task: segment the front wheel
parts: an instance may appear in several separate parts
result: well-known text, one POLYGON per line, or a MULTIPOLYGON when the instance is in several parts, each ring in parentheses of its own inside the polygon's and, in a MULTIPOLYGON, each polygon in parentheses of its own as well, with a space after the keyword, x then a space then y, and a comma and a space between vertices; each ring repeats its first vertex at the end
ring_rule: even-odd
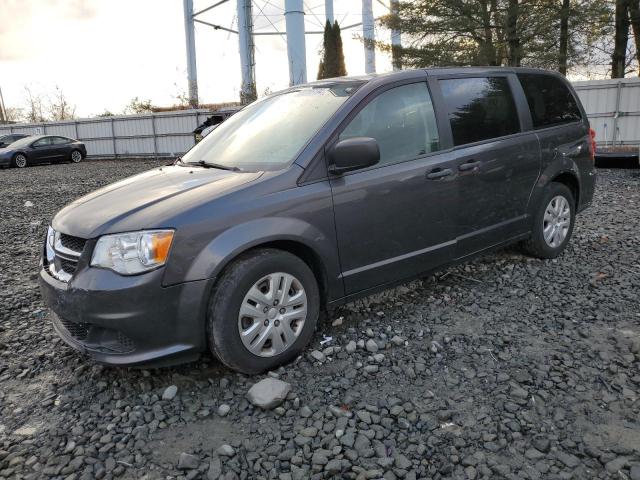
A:
POLYGON ((17 154, 13 159, 13 163, 15 167, 20 168, 24 168, 26 167, 28 163, 27 158, 24 154, 17 154))
POLYGON ((575 200, 571 191, 566 185, 553 182, 547 187, 535 217, 531 237, 524 245, 525 251, 535 257, 547 259, 556 258, 566 247, 571 237, 575 220, 575 200))
POLYGON ((207 319, 210 349, 214 355, 230 368, 248 374, 257 374, 275 368, 296 358, 309 342, 317 324, 320 304, 319 290, 314 274, 306 263, 296 256, 284 251, 273 249, 259 249, 242 255, 228 267, 216 286, 212 295, 207 319))

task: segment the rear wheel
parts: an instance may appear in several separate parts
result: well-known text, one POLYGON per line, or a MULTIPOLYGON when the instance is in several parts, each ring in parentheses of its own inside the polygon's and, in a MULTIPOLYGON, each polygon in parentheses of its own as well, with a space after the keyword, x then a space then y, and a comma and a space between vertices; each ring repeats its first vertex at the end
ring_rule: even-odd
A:
POLYGON ((315 276, 305 262, 290 253, 274 249, 261 249, 244 254, 228 267, 216 286, 212 295, 207 319, 210 347, 214 355, 230 368, 248 374, 254 374, 275 368, 296 358, 308 343, 315 329, 319 313, 320 296, 315 276))
POLYGON ((570 189, 564 184, 553 182, 547 188, 534 219, 533 229, 531 237, 524 245, 525 251, 533 256, 546 259, 555 258, 565 249, 571 237, 575 219, 575 199, 570 189))
POLYGON ((75 163, 79 163, 83 158, 82 153, 78 150, 73 150, 71 153, 70 158, 71 162, 75 163))
POLYGON ((28 165, 28 161, 25 155, 20 153, 16 155, 15 155, 13 159, 13 165, 18 168, 24 168, 28 165))

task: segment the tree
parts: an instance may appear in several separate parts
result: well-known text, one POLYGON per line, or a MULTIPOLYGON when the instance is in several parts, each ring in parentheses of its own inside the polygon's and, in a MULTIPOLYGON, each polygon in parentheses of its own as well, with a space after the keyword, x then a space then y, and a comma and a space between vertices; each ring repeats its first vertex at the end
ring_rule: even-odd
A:
POLYGON ((335 43, 336 55, 336 66, 335 77, 346 76, 347 74, 346 66, 345 61, 343 49, 343 44, 341 36, 341 30, 339 25, 337 21, 335 21, 332 30, 335 43))
MULTIPOLYGON (((601 12, 608 10, 608 0, 415 0, 401 2, 397 12, 382 18, 382 23, 389 28, 402 30, 404 47, 400 51, 401 60, 405 65, 421 68, 431 66, 493 65, 528 66, 557 69, 565 73, 568 68, 584 66, 593 53, 593 44, 604 36, 606 17, 601 12)), ((382 44, 381 48, 391 51, 393 47, 382 44)))
POLYGON ((636 57, 638 65, 638 74, 640 77, 640 0, 629 0, 628 6, 629 10, 629 17, 633 32, 634 41, 636 57))
POLYGON ((336 20, 333 26, 328 20, 325 25, 323 44, 317 79, 333 78, 347 75, 343 50, 340 28, 336 20))
POLYGON ((615 7, 615 21, 614 44, 614 49, 611 62, 611 78, 623 78, 625 75, 627 55, 627 49, 629 34, 629 28, 630 24, 629 17, 629 9, 628 0, 616 0, 615 7))
POLYGON ((67 120, 75 118, 75 112, 76 108, 75 105, 70 104, 62 89, 56 85, 54 94, 49 104, 49 111, 52 120, 67 120))
POLYGON ((44 102, 41 94, 33 91, 31 86, 24 86, 26 96, 26 100, 25 117, 27 121, 33 123, 40 122, 44 122, 46 119, 43 112, 43 106, 44 102))
POLYGON ((135 114, 150 113, 153 111, 154 107, 150 99, 142 100, 136 96, 130 102, 125 108, 124 111, 125 114, 135 114))

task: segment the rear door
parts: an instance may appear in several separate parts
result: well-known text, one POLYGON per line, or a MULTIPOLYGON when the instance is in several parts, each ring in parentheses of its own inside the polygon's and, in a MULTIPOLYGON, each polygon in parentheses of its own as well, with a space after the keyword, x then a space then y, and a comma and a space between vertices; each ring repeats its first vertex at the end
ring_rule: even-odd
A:
POLYGON ((386 87, 355 112, 336 140, 357 137, 371 137, 377 139, 381 154, 380 162, 375 166, 330 178, 343 282, 347 295, 414 276, 451 260, 455 247, 455 218, 457 195, 455 156, 450 152, 442 152, 437 123, 426 80, 406 84, 386 87))
POLYGON ((70 157, 71 145, 71 140, 65 137, 52 137, 52 142, 51 149, 52 151, 50 159, 54 160, 58 160, 65 159, 70 157))
POLYGON ((539 143, 536 136, 530 129, 530 121, 520 87, 514 75, 509 73, 494 73, 487 75, 459 75, 442 77, 432 80, 445 114, 457 163, 461 204, 457 214, 458 221, 456 258, 464 257, 523 234, 527 231, 527 204, 541 168, 539 143))

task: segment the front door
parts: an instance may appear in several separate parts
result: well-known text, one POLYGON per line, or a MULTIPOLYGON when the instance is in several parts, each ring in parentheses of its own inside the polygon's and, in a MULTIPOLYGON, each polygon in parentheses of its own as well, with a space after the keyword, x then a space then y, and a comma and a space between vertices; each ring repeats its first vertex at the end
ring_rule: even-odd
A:
POLYGON ((29 153, 29 159, 34 163, 39 163, 47 161, 51 158, 52 153, 51 142, 51 137, 45 137, 36 141, 32 144, 31 149, 29 153))
POLYGON ((330 181, 333 195, 335 219, 342 275, 347 295, 414 276, 451 260, 455 247, 455 212, 457 207, 456 158, 452 152, 440 153, 440 142, 433 106, 426 82, 417 82, 388 88, 369 101, 353 118, 340 134, 337 140, 355 137, 370 137, 377 140, 381 154, 380 162, 375 166, 334 177, 330 181))
POLYGON ((525 102, 515 76, 507 74, 493 74, 489 76, 470 76, 441 78, 436 81, 439 94, 447 114, 455 154, 458 160, 459 184, 462 206, 458 212, 458 239, 455 256, 459 258, 478 252, 527 232, 528 224, 526 215, 528 201, 541 169, 540 150, 537 136, 528 128, 530 121, 525 107, 518 109, 516 100, 525 102))

